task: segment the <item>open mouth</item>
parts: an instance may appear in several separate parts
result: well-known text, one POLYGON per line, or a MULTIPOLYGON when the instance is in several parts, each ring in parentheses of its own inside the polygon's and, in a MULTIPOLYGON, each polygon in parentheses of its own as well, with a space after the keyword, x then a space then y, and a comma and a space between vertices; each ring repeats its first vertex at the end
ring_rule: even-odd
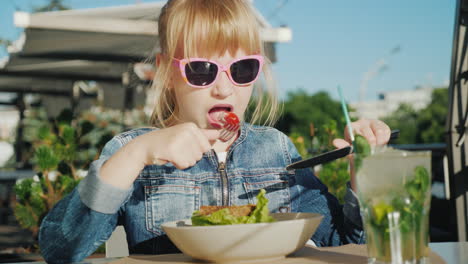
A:
POLYGON ((222 128, 222 123, 219 121, 221 116, 225 113, 232 112, 233 110, 233 106, 229 105, 214 105, 208 112, 208 121, 210 124, 211 125, 216 128, 222 128))

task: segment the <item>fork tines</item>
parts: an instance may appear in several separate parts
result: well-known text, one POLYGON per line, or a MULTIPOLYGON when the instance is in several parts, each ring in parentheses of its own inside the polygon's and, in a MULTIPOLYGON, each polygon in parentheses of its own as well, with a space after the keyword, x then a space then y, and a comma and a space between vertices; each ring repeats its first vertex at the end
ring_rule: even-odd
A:
POLYGON ((226 124, 221 131, 219 139, 220 140, 224 142, 226 142, 236 135, 237 131, 238 131, 240 126, 237 124, 238 125, 226 124))

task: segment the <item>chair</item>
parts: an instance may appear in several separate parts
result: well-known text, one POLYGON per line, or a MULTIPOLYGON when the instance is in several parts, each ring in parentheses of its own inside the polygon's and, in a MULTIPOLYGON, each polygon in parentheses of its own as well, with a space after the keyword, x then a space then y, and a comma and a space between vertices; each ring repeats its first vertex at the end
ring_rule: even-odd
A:
POLYGON ((107 240, 105 245, 106 253, 106 258, 120 257, 124 257, 129 256, 128 244, 126 238, 126 233, 124 227, 119 225, 116 228, 109 239, 107 240))

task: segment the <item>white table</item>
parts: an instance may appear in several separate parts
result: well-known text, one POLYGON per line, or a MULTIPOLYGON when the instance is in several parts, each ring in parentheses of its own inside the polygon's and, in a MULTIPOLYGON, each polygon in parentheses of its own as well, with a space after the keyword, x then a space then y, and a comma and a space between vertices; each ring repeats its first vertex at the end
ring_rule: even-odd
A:
POLYGON ((430 243, 430 248, 439 255, 449 264, 468 264, 468 242, 442 242, 440 243, 430 243))
MULTIPOLYGON (((445 260, 447 264, 468 264, 468 242, 443 242, 439 243, 430 243, 430 248, 436 253, 443 258, 444 262, 445 260)), ((104 264, 113 261, 117 260, 119 258, 93 258, 87 259, 80 263, 85 264, 104 264)), ((45 262, 23 262, 21 263, 13 263, 16 264, 45 264, 45 262)))

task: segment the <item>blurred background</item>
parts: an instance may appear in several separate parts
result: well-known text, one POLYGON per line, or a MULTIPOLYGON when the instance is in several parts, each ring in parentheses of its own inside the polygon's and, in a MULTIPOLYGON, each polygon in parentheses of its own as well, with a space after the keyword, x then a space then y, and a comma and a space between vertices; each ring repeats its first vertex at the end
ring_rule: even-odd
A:
MULTIPOLYGON (((382 119, 393 129, 400 129, 400 137, 391 143, 394 147, 415 151, 431 151, 433 188, 431 219, 431 241, 466 241, 466 205, 463 201, 467 190, 464 178, 468 175, 465 156, 466 99, 465 84, 461 81, 466 67, 464 29, 464 15, 465 1, 401 0, 378 2, 369 0, 355 1, 253 0, 262 29, 262 36, 277 79, 283 112, 276 127, 290 136, 305 159, 331 149, 331 139, 342 136, 345 124, 338 97, 337 86, 341 86, 353 119, 363 118, 382 119)), ((158 49, 155 25, 164 1, 106 0, 2 0, 0 5, 0 255, 11 261, 38 258, 37 233, 41 219, 56 202, 73 188, 86 173, 88 164, 99 155, 104 143, 114 135, 130 128, 147 125, 153 105, 150 83, 155 69, 151 61, 158 49)), ((316 174, 342 202, 348 177, 346 160, 338 160, 313 169, 316 174)))

